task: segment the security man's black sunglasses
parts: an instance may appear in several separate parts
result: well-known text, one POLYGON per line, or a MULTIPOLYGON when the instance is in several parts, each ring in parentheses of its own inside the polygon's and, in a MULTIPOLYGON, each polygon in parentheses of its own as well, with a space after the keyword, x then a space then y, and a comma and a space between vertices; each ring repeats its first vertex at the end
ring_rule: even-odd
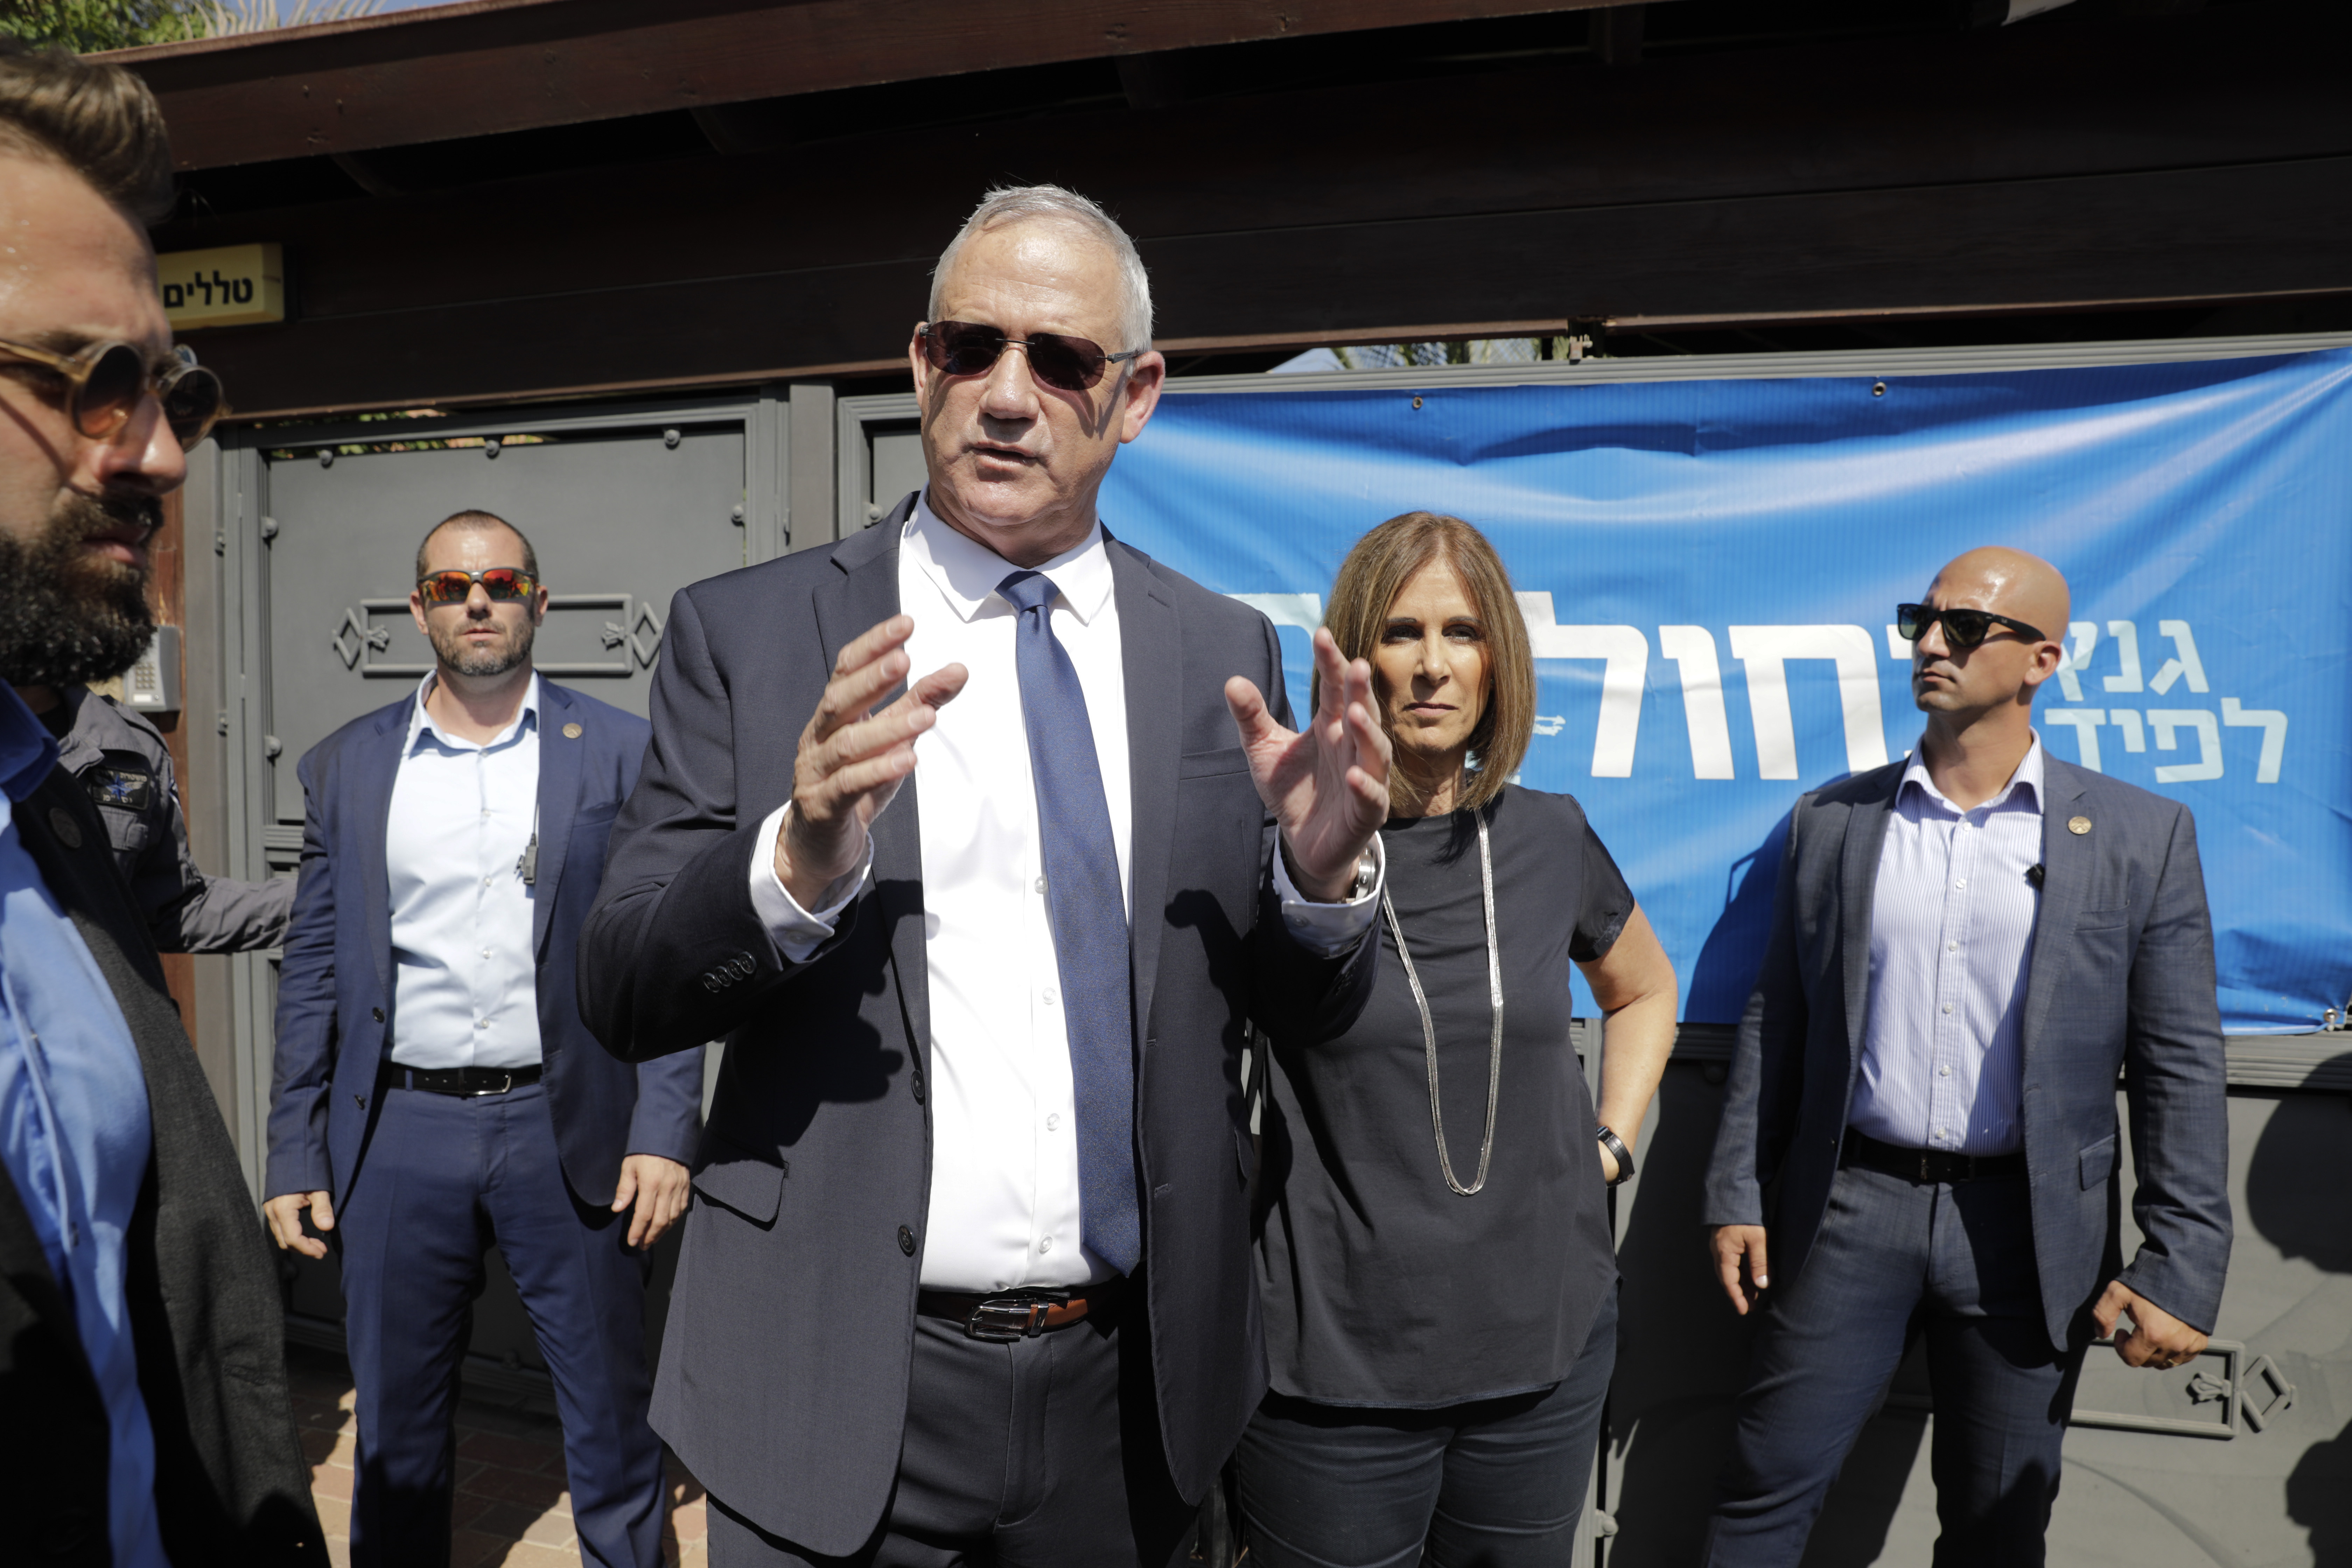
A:
POLYGON ((1897 605, 1897 630, 1903 638, 1916 643, 1936 621, 1942 620, 1948 639, 1956 650, 1973 649, 1983 643, 1995 625, 2005 627, 2032 641, 2046 640, 2042 630, 2018 619, 1971 608, 1937 608, 1930 605, 1906 603, 1897 605))

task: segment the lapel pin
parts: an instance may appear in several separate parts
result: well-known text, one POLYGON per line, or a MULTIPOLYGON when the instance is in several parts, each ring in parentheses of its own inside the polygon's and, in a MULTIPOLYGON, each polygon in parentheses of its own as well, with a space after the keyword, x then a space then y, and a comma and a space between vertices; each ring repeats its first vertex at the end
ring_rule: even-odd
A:
MULTIPOLYGON (((565 723, 562 728, 562 733, 567 739, 578 739, 583 731, 582 726, 577 721, 565 723)), ((2084 828, 2087 828, 2086 822, 2084 828)), ((2083 827, 2076 830, 2083 831, 2083 827)))
POLYGON ((2078 836, 2087 835, 2092 829, 2092 822, 2087 816, 2076 816, 2069 820, 2067 826, 2070 833, 2078 836))
POLYGON ((83 841, 80 826, 66 809, 51 808, 48 816, 49 826, 55 837, 68 849, 79 849, 83 841))

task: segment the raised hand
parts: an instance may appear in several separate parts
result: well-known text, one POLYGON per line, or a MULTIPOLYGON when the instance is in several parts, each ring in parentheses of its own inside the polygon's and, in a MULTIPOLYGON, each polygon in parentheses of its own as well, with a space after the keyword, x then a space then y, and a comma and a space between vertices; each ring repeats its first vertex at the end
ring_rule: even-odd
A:
POLYGON ((914 629, 913 618, 902 614, 876 626, 845 647, 836 660, 834 674, 799 742, 792 807, 777 846, 774 867, 778 879, 804 910, 819 909, 824 890, 859 862, 872 821, 886 808, 915 764, 915 740, 936 722, 937 710, 961 692, 969 678, 965 666, 952 663, 913 682, 904 695, 879 712, 870 711, 878 699, 906 678, 912 663, 903 646, 914 629))
POLYGON ((1391 744, 1372 708, 1370 667, 1366 660, 1344 661, 1328 630, 1316 630, 1313 649, 1321 699, 1303 731, 1293 732, 1276 721, 1256 687, 1242 676, 1230 679, 1224 690, 1261 799, 1277 819, 1294 882, 1304 896, 1318 901, 1339 901, 1353 885, 1356 863, 1388 815, 1391 744))

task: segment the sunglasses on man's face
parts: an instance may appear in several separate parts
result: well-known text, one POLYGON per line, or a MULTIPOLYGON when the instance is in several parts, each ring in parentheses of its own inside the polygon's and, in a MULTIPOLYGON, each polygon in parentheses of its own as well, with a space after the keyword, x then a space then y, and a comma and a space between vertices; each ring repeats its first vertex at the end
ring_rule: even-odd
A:
POLYGON ((520 568, 496 567, 475 573, 454 569, 430 574, 417 580, 418 596, 427 605, 463 604, 469 599, 473 584, 479 583, 491 601, 502 602, 527 600, 539 589, 537 579, 520 568))
POLYGON ((1943 624, 1948 642, 1957 650, 1973 649, 1983 643, 1996 625, 2010 629, 2029 641, 2044 641, 2044 634, 2038 628, 2011 617, 1975 609, 1962 608, 1941 608, 1917 604, 1902 604, 1897 606, 1897 630, 1903 638, 1916 643, 1939 619, 1943 624))
POLYGON ((1010 339, 1000 328, 954 321, 928 322, 917 330, 926 362, 934 369, 954 376, 978 375, 991 371, 1008 346, 1024 349, 1032 375, 1044 385, 1069 392, 1087 391, 1098 384, 1108 365, 1135 359, 1143 350, 1109 353, 1086 337, 1039 332, 1025 340, 1010 339))
POLYGON ((119 342, 99 342, 68 355, 0 339, 0 352, 46 368, 65 382, 67 411, 76 428, 89 439, 110 442, 129 420, 142 400, 152 392, 161 401, 164 420, 184 449, 198 445, 226 408, 223 385, 215 373, 196 364, 194 353, 184 345, 175 348, 170 362, 158 370, 136 346, 119 342))

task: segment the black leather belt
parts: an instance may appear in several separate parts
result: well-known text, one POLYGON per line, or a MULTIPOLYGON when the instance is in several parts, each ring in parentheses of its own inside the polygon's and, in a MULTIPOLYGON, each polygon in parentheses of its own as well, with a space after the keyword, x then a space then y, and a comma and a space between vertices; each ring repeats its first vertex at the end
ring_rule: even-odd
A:
POLYGON ((1092 1316, 1099 1317, 1113 1306, 1125 1280, 1116 1278, 1100 1283, 1061 1290, 1023 1290, 985 1295, 928 1289, 919 1290, 917 1308, 919 1314, 957 1323, 971 1339, 1003 1343, 1069 1326, 1092 1316))
POLYGON ((539 1065, 509 1068, 467 1068, 447 1069, 415 1068, 387 1061, 379 1075, 380 1088, 403 1088, 459 1097, 476 1097, 499 1094, 540 1080, 543 1068, 539 1065))
POLYGON ((1888 1143, 1850 1128, 1846 1131, 1840 1164, 1860 1167, 1921 1184, 1942 1184, 1997 1177, 2024 1177, 2028 1172, 2022 1152, 1994 1155, 1974 1155, 1899 1146, 1888 1143))

